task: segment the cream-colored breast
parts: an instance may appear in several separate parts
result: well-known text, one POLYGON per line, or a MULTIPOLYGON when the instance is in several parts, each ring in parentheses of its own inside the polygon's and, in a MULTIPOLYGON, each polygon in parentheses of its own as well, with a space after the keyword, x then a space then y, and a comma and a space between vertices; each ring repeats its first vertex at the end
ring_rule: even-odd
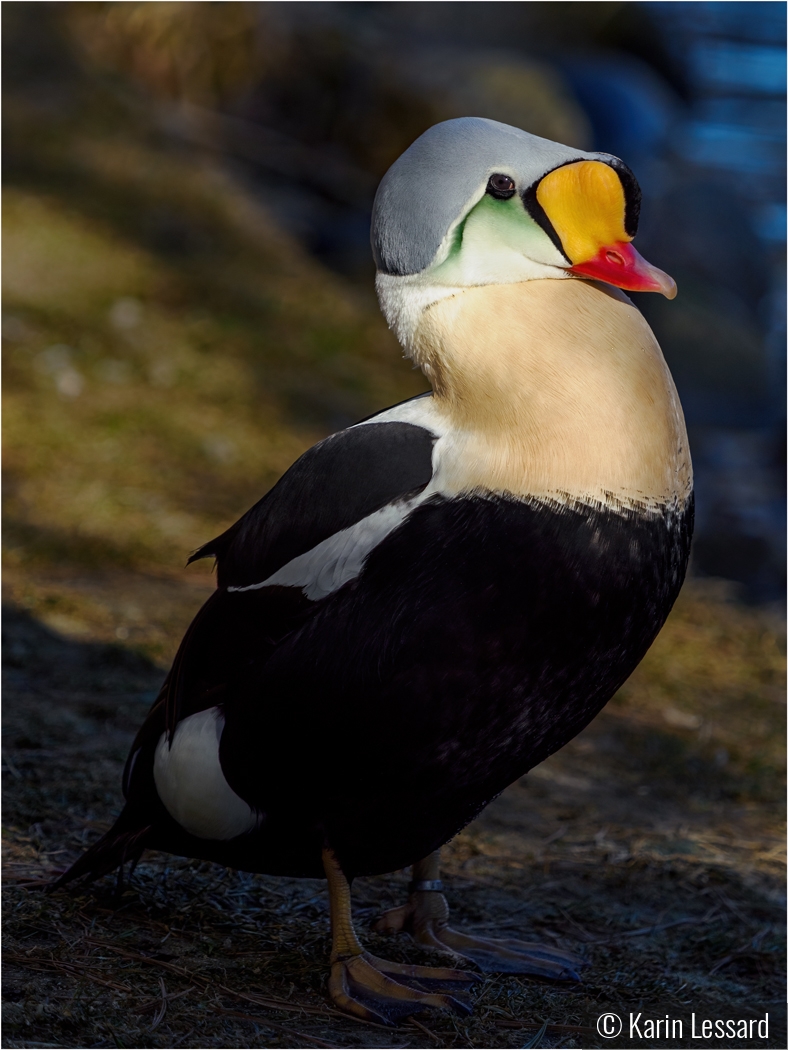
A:
POLYGON ((437 409, 448 421, 455 436, 442 461, 443 488, 456 492, 483 489, 548 498, 649 505, 684 504, 692 489, 692 474, 685 424, 676 389, 656 339, 639 311, 622 292, 581 280, 541 280, 524 283, 469 288, 425 310, 413 341, 413 355, 433 381, 437 409))

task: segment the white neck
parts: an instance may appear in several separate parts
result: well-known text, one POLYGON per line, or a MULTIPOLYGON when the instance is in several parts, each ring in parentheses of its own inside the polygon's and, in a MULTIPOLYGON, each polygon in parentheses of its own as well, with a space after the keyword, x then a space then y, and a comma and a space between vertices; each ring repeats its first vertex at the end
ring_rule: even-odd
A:
POLYGON ((389 326, 396 336, 408 357, 412 357, 414 349, 414 336, 425 310, 436 302, 460 294, 464 289, 460 287, 447 286, 433 283, 425 273, 403 276, 395 276, 378 272, 375 283, 381 309, 389 326))
MULTIPOLYGON (((459 295, 471 288, 492 285, 520 284, 525 281, 569 278, 573 276, 564 269, 518 256, 516 266, 510 266, 508 277, 498 273, 473 272, 467 284, 443 283, 438 273, 428 271, 406 276, 396 276, 378 272, 376 276, 376 288, 381 309, 389 325, 409 357, 414 358, 414 337, 425 310, 437 302, 459 295)), ((430 372, 418 361, 428 378, 430 372)))

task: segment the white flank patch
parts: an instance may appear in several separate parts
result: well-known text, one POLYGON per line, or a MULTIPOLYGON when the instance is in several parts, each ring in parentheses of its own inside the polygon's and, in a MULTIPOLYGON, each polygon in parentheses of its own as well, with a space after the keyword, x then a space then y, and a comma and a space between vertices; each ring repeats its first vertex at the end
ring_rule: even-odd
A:
POLYGON ((168 745, 166 734, 162 734, 156 749, 154 761, 154 779, 157 791, 167 811, 187 832, 201 839, 229 840, 258 827, 259 819, 251 807, 232 790, 224 777, 219 760, 219 744, 225 721, 219 708, 215 707, 184 718, 176 727, 171 749, 168 745))

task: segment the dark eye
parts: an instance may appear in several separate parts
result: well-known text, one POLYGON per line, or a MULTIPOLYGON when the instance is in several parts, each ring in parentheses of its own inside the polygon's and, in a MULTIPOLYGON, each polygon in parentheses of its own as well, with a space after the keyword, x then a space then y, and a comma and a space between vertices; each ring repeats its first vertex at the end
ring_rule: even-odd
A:
POLYGON ((510 176, 500 173, 494 173, 489 179, 486 192, 497 199, 509 199, 514 195, 516 188, 514 180, 510 176))

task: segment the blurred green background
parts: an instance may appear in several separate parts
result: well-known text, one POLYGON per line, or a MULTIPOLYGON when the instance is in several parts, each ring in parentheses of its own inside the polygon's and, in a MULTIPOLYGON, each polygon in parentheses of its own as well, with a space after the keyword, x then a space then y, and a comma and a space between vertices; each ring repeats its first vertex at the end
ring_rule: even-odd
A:
POLYGON ((426 386, 404 361, 375 306, 367 231, 375 186, 389 165, 429 124, 461 114, 485 114, 566 143, 618 153, 634 168, 645 190, 640 250, 679 281, 675 303, 639 296, 677 378, 689 423, 698 480, 698 531, 693 570, 738 581, 751 601, 778 600, 784 575, 782 342, 784 25, 776 4, 526 3, 495 9, 480 3, 108 3, 6 4, 3 10, 5 97, 4 299, 6 546, 8 566, 176 566, 192 548, 237 518, 314 439, 426 386))

